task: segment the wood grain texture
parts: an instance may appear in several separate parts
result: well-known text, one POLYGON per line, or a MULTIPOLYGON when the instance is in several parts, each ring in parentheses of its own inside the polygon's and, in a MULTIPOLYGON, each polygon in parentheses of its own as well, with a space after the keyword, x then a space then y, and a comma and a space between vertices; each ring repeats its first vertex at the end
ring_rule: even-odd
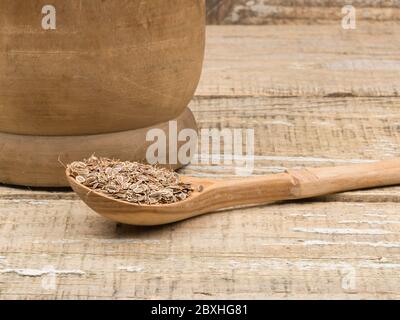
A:
POLYGON ((42 6, 49 4, 44 0, 1 0, 0 8, 0 131, 6 133, 30 135, 84 135, 110 133, 147 127, 173 119, 183 112, 192 98, 200 77, 204 53, 205 0, 156 0, 148 1, 132 0, 122 2, 118 0, 104 1, 56 0, 51 3, 56 9, 58 23, 55 30, 42 30, 42 6))
POLYGON ((197 92, 197 96, 314 96, 327 97, 354 96, 400 96, 400 63, 398 49, 400 38, 398 25, 365 23, 359 25, 356 30, 343 30, 339 25, 323 26, 210 26, 207 30, 207 44, 205 65, 201 82, 197 92))
POLYGON ((207 21, 211 24, 249 24, 247 25, 258 24, 339 24, 344 16, 341 11, 342 7, 346 5, 352 5, 356 8, 357 20, 362 21, 382 22, 389 21, 400 21, 400 5, 398 1, 376 0, 296 0, 256 0, 252 1, 244 0, 209 0, 207 4, 209 12, 207 21), (214 8, 220 8, 218 11, 214 8))
POLYGON ((96 215, 80 202, 68 200, 50 201, 28 201, 0 200, 0 250, 2 257, 0 261, 0 295, 2 299, 63 298, 93 299, 190 298, 210 299, 217 298, 341 298, 349 299, 364 298, 399 298, 400 284, 398 274, 400 267, 400 226, 397 203, 372 203, 361 205, 357 203, 309 203, 276 205, 222 213, 212 218, 205 216, 181 223, 151 229, 116 225, 96 215), (55 287, 50 285, 55 278, 55 287))
MULTIPOLYGON (((188 298, 239 298, 374 299, 400 298, 400 236, 398 206, 400 199, 400 187, 394 187, 348 192, 311 201, 295 202, 224 212, 158 228, 140 228, 114 224, 96 215, 70 192, 62 190, 50 191, 2 186, 0 192, 0 297, 4 299, 61 298, 95 299, 188 298)), ((308 26, 212 27, 207 30, 209 41, 203 78, 195 100, 190 105, 201 128, 238 128, 255 130, 255 174, 273 173, 302 166, 322 166, 362 163, 399 156, 400 134, 400 114, 398 54, 398 34, 392 24, 365 24, 354 32, 347 33, 334 26, 308 26)), ((238 163, 207 163, 197 162, 181 171, 186 174, 204 177, 233 177, 238 163)))
MULTIPOLYGON (((327 197, 311 202, 290 203, 230 211, 167 226, 148 229, 118 225, 98 217, 70 192, 56 191, 30 191, 23 188, 14 189, 3 187, 0 191, 0 270, 0 297, 4 299, 59 298, 95 299, 188 298, 346 298, 399 298, 400 284, 398 277, 400 266, 400 231, 397 211, 400 200, 400 187, 355 191, 327 197), (56 287, 49 286, 55 274, 56 287)), ((257 131, 255 173, 276 172, 289 168, 306 165, 330 165, 348 163, 362 163, 376 158, 377 153, 389 158, 397 154, 398 139, 397 126, 400 116, 397 98, 278 98, 259 97, 235 99, 196 99, 191 105, 202 129, 215 126, 248 128, 254 126, 257 131)), ((183 171, 189 174, 205 176, 233 176, 232 165, 213 165, 193 164, 183 171)))
MULTIPOLYGON (((197 98, 190 106, 194 113, 200 130, 211 128, 239 128, 243 130, 253 129, 255 137, 255 165, 257 174, 280 172, 286 168, 300 166, 323 166, 365 162, 396 157, 399 153, 400 137, 399 125, 400 121, 400 99, 396 97, 352 98, 347 97, 339 98, 294 98, 272 98, 268 97, 228 98, 197 98)), ((223 168, 216 166, 215 170, 228 175, 234 175, 234 165, 229 164, 223 168)), ((186 174, 192 167, 195 173, 201 173, 202 160, 185 169, 186 174)), ((205 166, 203 172, 207 174, 209 167, 205 166)), ((242 152, 245 156, 245 147, 242 152)))

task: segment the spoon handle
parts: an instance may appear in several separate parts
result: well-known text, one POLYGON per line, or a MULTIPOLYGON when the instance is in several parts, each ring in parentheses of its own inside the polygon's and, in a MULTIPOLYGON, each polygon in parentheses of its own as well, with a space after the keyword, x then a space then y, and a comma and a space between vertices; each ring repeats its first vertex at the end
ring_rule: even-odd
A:
POLYGON ((232 180, 219 183, 215 186, 214 192, 219 208, 225 208, 243 205, 251 205, 267 203, 283 200, 300 199, 308 198, 352 190, 400 184, 400 159, 395 159, 371 163, 343 166, 320 168, 308 168, 289 170, 284 173, 249 178, 238 180, 232 180))

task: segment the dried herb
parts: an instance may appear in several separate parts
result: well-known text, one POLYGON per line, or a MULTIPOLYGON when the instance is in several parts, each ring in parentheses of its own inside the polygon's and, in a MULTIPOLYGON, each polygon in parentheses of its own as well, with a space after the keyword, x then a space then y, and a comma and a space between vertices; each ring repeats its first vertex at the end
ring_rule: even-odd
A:
POLYGON ((94 190, 105 194, 114 198, 132 203, 144 205, 169 204, 185 200, 190 195, 193 190, 192 185, 181 182, 178 174, 173 171, 157 167, 136 162, 122 161, 93 156, 82 161, 71 163, 68 167, 72 176, 80 183, 94 190))

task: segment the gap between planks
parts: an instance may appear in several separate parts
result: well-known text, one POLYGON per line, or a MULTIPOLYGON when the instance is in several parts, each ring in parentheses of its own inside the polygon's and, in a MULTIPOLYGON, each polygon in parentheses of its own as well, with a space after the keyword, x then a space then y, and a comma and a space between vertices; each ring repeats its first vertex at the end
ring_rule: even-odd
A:
POLYGON ((243 0, 207 0, 208 18, 208 23, 223 24, 330 24, 335 24, 343 18, 342 9, 344 5, 349 4, 353 5, 356 10, 357 16, 364 20, 380 22, 385 21, 400 21, 400 5, 398 1, 370 0, 369 1, 361 0, 346 1, 340 0, 310 0, 304 1, 282 0, 255 0, 251 1, 243 0))

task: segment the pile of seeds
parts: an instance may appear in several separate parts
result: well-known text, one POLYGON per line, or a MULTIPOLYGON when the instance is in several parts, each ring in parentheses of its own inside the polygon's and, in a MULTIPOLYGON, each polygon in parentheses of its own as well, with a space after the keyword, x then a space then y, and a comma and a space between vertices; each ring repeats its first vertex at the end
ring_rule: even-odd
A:
POLYGON ((132 203, 144 205, 169 204, 185 200, 193 191, 192 186, 181 182, 177 173, 166 169, 134 162, 123 162, 106 158, 100 158, 93 156, 82 161, 72 163, 68 166, 70 173, 77 181, 85 186, 114 198, 132 203))

